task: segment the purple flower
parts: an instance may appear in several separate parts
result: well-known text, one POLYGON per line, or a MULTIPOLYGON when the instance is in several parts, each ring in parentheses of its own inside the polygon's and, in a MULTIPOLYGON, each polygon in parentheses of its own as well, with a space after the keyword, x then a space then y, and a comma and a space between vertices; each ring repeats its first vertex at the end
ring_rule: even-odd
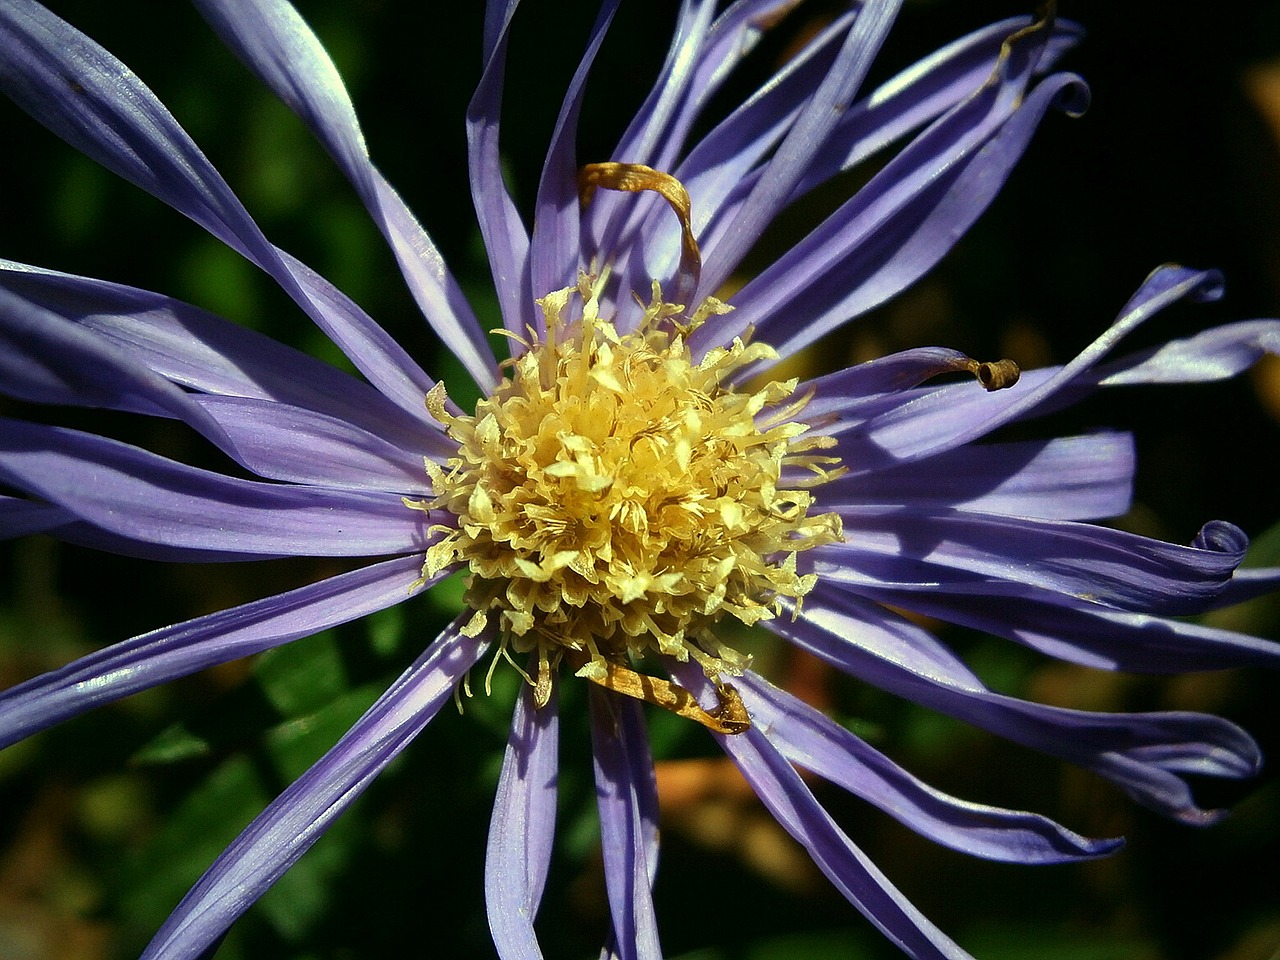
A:
POLYGON ((911 349, 807 382, 747 380, 905 288, 935 264, 988 205, 1049 108, 1080 111, 1087 92, 1077 76, 1048 71, 1079 34, 1071 23, 1012 18, 965 37, 873 90, 863 83, 900 3, 869 0, 836 19, 765 85, 693 143, 689 134, 718 86, 792 0, 686 1, 662 73, 610 158, 580 167, 574 129, 590 66, 617 4, 605 1, 560 111, 527 227, 500 178, 498 122, 513 1, 487 5, 483 74, 467 115, 472 193, 514 359, 500 367, 472 310, 426 233, 372 163, 340 78, 316 39, 286 0, 197 0, 197 6, 234 52, 308 125, 350 181, 389 244, 425 317, 486 396, 465 412, 368 315, 327 281, 267 239, 218 173, 141 81, 103 49, 30 0, 0 6, 0 87, 25 110, 81 151, 178 209, 269 274, 364 374, 363 381, 188 304, 143 290, 0 260, 0 390, 23 402, 99 407, 182 420, 260 481, 194 468, 102 436, 38 423, 0 420, 0 533, 39 533, 145 559, 213 562, 299 555, 378 558, 351 573, 123 641, 0 696, 0 744, 8 744, 100 704, 406 601, 455 569, 468 569, 467 608, 317 764, 283 792, 212 865, 155 936, 146 957, 200 957, 435 716, 488 649, 523 672, 486 852, 486 902, 501 957, 540 957, 534 926, 554 841, 559 684, 587 679, 613 956, 661 956, 651 891, 657 856, 657 798, 641 699, 707 725, 773 814, 843 894, 910 957, 966 956, 910 905, 822 809, 797 767, 846 788, 939 843, 989 859, 1038 864, 1099 857, 1120 841, 1086 839, 1041 816, 960 801, 922 783, 846 729, 759 676, 716 628, 727 619, 762 625, 854 677, 1099 773, 1148 807, 1192 824, 1216 818, 1192 799, 1186 776, 1248 777, 1260 764, 1253 740, 1227 720, 1191 713, 1102 714, 1045 706, 992 692, 944 645, 895 610, 911 610, 1005 637, 1059 659, 1105 669, 1165 673, 1280 662, 1276 644, 1182 619, 1275 588, 1280 570, 1239 570, 1247 538, 1231 524, 1212 522, 1186 547, 1084 523, 1126 511, 1134 468, 1131 438, 1107 431, 1044 441, 989 440, 996 428, 1030 420, 1113 386, 1226 379, 1280 346, 1280 321, 1237 323, 1117 359, 1118 341, 1173 302, 1217 296, 1215 275, 1173 266, 1154 271, 1105 332, 1066 366, 1026 371, 941 348, 911 349), (853 197, 723 304, 714 296, 781 210, 812 187, 890 146, 897 150, 853 197))

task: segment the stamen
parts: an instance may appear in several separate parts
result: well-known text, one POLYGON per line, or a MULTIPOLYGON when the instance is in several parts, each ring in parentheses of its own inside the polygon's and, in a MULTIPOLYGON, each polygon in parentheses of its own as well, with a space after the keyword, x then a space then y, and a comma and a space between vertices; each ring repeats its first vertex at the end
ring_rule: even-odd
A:
MULTIPOLYGON (((769 347, 737 340, 694 359, 671 305, 655 283, 644 323, 623 335, 601 311, 598 283, 585 274, 577 285, 541 298, 546 334, 508 364, 506 380, 468 416, 451 414, 434 394, 428 404, 459 448, 446 465, 428 467, 435 498, 405 503, 416 510, 448 512, 457 522, 429 526, 435 541, 425 552, 423 578, 459 564, 470 571, 465 600, 474 612, 462 632, 499 631, 499 657, 527 652, 535 705, 550 703, 560 662, 572 663, 577 675, 676 712, 724 734, 748 728, 746 709, 720 678, 739 674, 751 660, 716 638, 714 624, 727 614, 748 626, 773 617, 814 589, 817 577, 797 569, 797 554, 843 538, 838 514, 811 515, 812 487, 842 473, 837 459, 817 453, 833 444, 797 420, 809 398, 795 398, 796 381, 775 382, 749 393, 727 387, 744 367, 775 355, 769 347), (681 687, 633 672, 625 663, 656 654, 696 662, 721 691, 719 708, 704 711, 681 687)), ((683 314, 690 324, 729 308, 711 301, 683 314)))
POLYGON ((666 200, 676 214, 681 224, 682 250, 676 289, 676 302, 685 307, 696 290, 701 268, 701 254, 692 230, 690 197, 684 186, 673 176, 644 165, 612 162, 586 164, 578 173, 579 198, 584 207, 589 204, 597 188, 634 192, 649 191, 656 192, 666 200))
POLYGON ((1011 387, 1017 383, 1020 377, 1020 369, 1016 362, 1010 359, 1003 359, 993 362, 981 362, 969 360, 966 368, 986 390, 990 392, 1011 387))
POLYGON ((538 669, 534 697, 536 707, 540 709, 546 706, 550 701, 553 690, 553 682, 554 676, 549 658, 548 647, 544 645, 538 645, 538 669))
POLYGON ((726 684, 717 685, 719 704, 714 711, 706 711, 687 690, 668 681, 636 672, 616 664, 606 664, 604 676, 588 676, 592 681, 615 692, 653 704, 685 718, 693 720, 718 733, 731 735, 746 732, 750 727, 750 717, 736 689, 726 684))

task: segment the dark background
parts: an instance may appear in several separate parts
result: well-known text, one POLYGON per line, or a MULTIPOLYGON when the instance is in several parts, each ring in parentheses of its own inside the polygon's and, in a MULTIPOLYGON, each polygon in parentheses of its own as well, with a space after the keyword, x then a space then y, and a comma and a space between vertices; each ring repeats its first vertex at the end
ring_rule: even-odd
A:
MULTIPOLYGON (((1075 0, 1058 8, 1090 33, 1060 66, 1087 77, 1094 103, 1080 120, 1051 114, 1000 198, 950 257, 915 288, 825 345, 827 357, 858 358, 929 342, 1035 364, 1065 361, 1102 331, 1151 268, 1170 261, 1225 270, 1228 296, 1219 304, 1174 309, 1134 337, 1147 344, 1227 321, 1280 313, 1280 4, 1223 2, 1177 14, 1169 4, 1075 0)), ((252 666, 232 666, 87 716, 0 754, 0 960, 134 956, 188 885, 257 810, 339 734, 450 614, 456 594, 328 634, 252 666)), ((1206 784, 1205 800, 1238 805, 1226 823, 1202 832, 1162 822, 1094 779, 762 650, 798 688, 816 683, 841 716, 929 781, 970 798, 1039 810, 1088 835, 1127 834, 1130 846, 1113 859, 1078 867, 1027 868, 981 863, 927 845, 881 815, 830 791, 819 796, 922 910, 978 957, 1080 960, 1271 960, 1280 946, 1280 784, 1271 770, 1249 786, 1206 784)), ((500 679, 494 698, 472 700, 462 717, 449 707, 365 799, 233 932, 219 958, 490 957, 480 883, 485 832, 512 684, 500 679)), ((300 125, 253 82, 186 5, 76 1, 54 7, 132 66, 180 118, 276 242, 334 279, 434 370, 446 369, 362 210, 300 125)), ((664 853, 656 897, 668 954, 704 960, 895 956, 894 952, 822 881, 726 771, 700 733, 661 715, 652 719, 664 780, 664 853)), ((0 256, 165 291, 330 357, 334 352, 266 279, 168 208, 102 171, 3 102, 0 124, 0 256)), ((361 116, 373 157, 419 215, 492 325, 497 323, 466 181, 463 110, 478 75, 480 3, 300 2, 339 65, 361 116)), ((1063 417, 1059 430, 1105 425, 1134 428, 1140 441, 1137 504, 1122 526, 1185 543, 1208 518, 1229 519, 1258 536, 1280 517, 1275 475, 1280 365, 1271 363, 1229 385, 1116 393, 1063 417)), ((0 553, 0 679, 5 687, 117 639, 335 572, 332 562, 158 568, 31 539, 0 553)), ((1274 674, 1236 672, 1162 682, 1052 666, 992 640, 955 631, 947 635, 992 685, 1037 699, 1093 709, 1210 709, 1243 723, 1280 757, 1274 674)), ((503 136, 516 196, 528 205, 560 97, 594 15, 593 3, 528 0, 518 15, 503 136)), ((549 958, 593 956, 606 922, 595 842, 586 727, 566 723, 561 840, 540 925, 549 958)), ((625 3, 594 73, 580 140, 582 162, 602 160, 643 96, 669 42, 673 3, 625 3)), ((958 35, 1027 8, 1007 0, 909 0, 877 69, 881 79, 958 35)), ((219 465, 195 440, 165 426, 10 407, 5 411, 103 429, 188 461, 219 465)), ((766 258, 839 194, 823 196, 781 225, 766 258)), ((1237 613, 1232 625, 1277 636, 1274 604, 1237 613)), ((783 47, 767 42, 745 73, 759 81, 783 47)), ((830 7, 814 4, 798 18, 819 20, 830 7)))

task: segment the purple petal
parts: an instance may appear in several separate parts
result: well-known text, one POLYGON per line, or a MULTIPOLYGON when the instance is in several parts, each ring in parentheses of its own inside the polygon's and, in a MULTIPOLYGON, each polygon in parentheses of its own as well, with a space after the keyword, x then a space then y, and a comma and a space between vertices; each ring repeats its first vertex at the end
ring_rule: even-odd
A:
POLYGON ((280 401, 343 420, 409 450, 417 448, 438 457, 448 456, 456 446, 444 436, 442 426, 429 419, 429 431, 420 417, 409 415, 367 384, 311 356, 183 302, 141 289, 0 260, 0 284, 35 304, 99 334, 156 373, 177 384, 202 393, 280 401))
MULTIPOLYGON (((691 223, 705 257, 714 258, 719 235, 737 224, 737 213, 768 166, 767 156, 802 114, 812 92, 830 71, 857 16, 852 9, 835 18, 797 52, 768 82, 708 134, 676 169, 676 175, 689 191, 692 202, 691 223), (731 210, 725 200, 731 196, 734 202, 731 210)), ((651 200, 631 205, 613 224, 602 245, 604 251, 626 250, 626 264, 618 270, 624 288, 644 289, 652 277, 664 280, 672 274, 681 257, 683 236, 664 205, 651 200)), ((625 304, 631 308, 623 315, 627 330, 640 318, 638 305, 625 304)))
POLYGON ((582 258, 579 234, 581 215, 577 180, 576 131, 588 74, 618 6, 618 0, 606 0, 601 6, 591 32, 586 49, 573 76, 558 115, 542 171, 536 198, 530 263, 531 297, 536 298, 576 284, 582 258))
POLYGON ((955 448, 984 436, 1002 425, 1055 406, 1058 393, 1087 380, 1091 369, 1124 337, 1161 310, 1184 298, 1207 299, 1220 295, 1220 278, 1214 273, 1165 266, 1152 273, 1115 322, 1074 359, 1063 367, 1024 371, 1018 383, 1009 389, 989 392, 973 381, 901 393, 891 408, 865 421, 854 419, 851 429, 841 432, 839 423, 822 431, 839 436, 841 457, 851 473, 869 472, 955 448))
POLYGON ((144 960, 196 960, 225 933, 231 924, 316 842, 327 828, 426 725, 449 698, 461 677, 475 664, 488 645, 488 639, 463 637, 456 622, 431 644, 426 652, 381 696, 339 742, 260 814, 215 862, 176 908, 143 954, 144 960))
POLYGON ((613 942, 618 960, 658 960, 662 957, 651 890, 657 855, 657 805, 656 782, 640 704, 592 685, 589 689, 592 739, 597 797, 602 833, 602 847, 607 891, 613 923, 613 942))
POLYGON ((8 496, 0 495, 0 540, 12 539, 37 533, 48 532, 73 520, 73 515, 61 508, 51 505, 8 496))
POLYGON ((154 95, 117 58, 31 0, 11 0, 0 11, 0 88, 28 113, 86 155, 181 210, 227 243, 252 258, 270 259, 269 247, 229 188, 154 95), (249 253, 243 237, 258 248, 249 253))
POLYGON ((1080 25, 1059 19, 1039 24, 1030 17, 1015 17, 989 25, 945 46, 883 84, 842 117, 825 151, 818 155, 797 190, 804 193, 841 171, 850 169, 886 145, 949 110, 984 85, 1008 81, 1008 74, 1025 69, 1036 76, 1044 73, 1085 34, 1080 25))
POLYGON ((219 426, 185 392, 139 363, 122 349, 7 290, 0 288, 0 391, 12 397, 32 402, 105 408, 181 418, 225 450, 233 445, 219 426))
MULTIPOLYGON (((1099 388, 1143 384, 1205 383, 1231 378, 1246 370, 1266 354, 1280 354, 1280 320, 1252 320, 1225 325, 1097 365, 1060 387, 1034 410, 1034 416, 1056 411, 1080 402, 1099 388)), ((1215 299, 1220 293, 1216 274, 1206 273, 1206 289, 1198 291, 1198 299, 1215 299)), ((1164 267, 1156 275, 1169 271, 1190 272, 1180 268, 1164 267)), ((1044 372, 1034 371, 1038 377, 1044 377, 1044 372)))
POLYGON ((193 401, 229 435, 232 446, 227 452, 260 476, 277 480, 334 487, 430 496, 432 489, 425 472, 421 452, 409 452, 350 424, 305 409, 272 401, 240 398, 204 396, 193 401))
MULTIPOLYGON (((795 0, 739 0, 713 21, 715 2, 692 0, 682 5, 671 45, 656 84, 609 158, 674 172, 691 191, 695 229, 700 232, 703 212, 708 209, 709 196, 688 182, 677 166, 688 132, 707 102, 737 64, 750 52, 774 18, 780 17, 795 0)), ((587 213, 592 253, 599 253, 602 260, 611 260, 625 250, 631 260, 621 288, 647 290, 650 279, 665 276, 678 257, 679 233, 666 230, 672 226, 669 209, 654 197, 614 195, 597 196, 587 213), (638 242, 634 232, 648 215, 661 216, 657 234, 670 240, 668 257, 656 256, 647 242, 638 242), (650 268, 648 263, 665 261, 667 265, 650 268)), ((805 90, 806 95, 820 79, 820 73, 805 90)), ((846 29, 852 15, 839 18, 846 29)), ((808 47, 797 56, 807 59, 808 47)), ((625 300, 618 307, 630 306, 625 300)))
POLYGON ((1262 568, 1238 569, 1231 582, 1216 601, 1214 607, 1226 607, 1252 599, 1280 589, 1280 567, 1262 568))
POLYGON ((163 543, 146 542, 108 531, 76 518, 71 512, 50 505, 50 509, 61 511, 61 515, 67 518, 63 523, 49 526, 42 531, 59 540, 105 553, 167 563, 217 563, 277 559, 287 554, 254 554, 250 556, 235 550, 202 549, 163 543))
POLYGON ((525 683, 516 702, 511 729, 496 794, 485 857, 485 899, 490 928, 498 955, 505 960, 543 957, 532 925, 541 901, 552 852, 555 824, 558 769, 558 703, 553 689, 552 699, 542 708, 534 707, 533 688, 525 683))
POLYGON ((426 514, 406 507, 398 495, 253 482, 190 467, 112 440, 65 429, 0 419, 0 478, 19 489, 59 505, 95 526, 134 540, 202 550, 252 554, 312 556, 366 556, 420 552, 426 543, 426 514))
POLYGON ((481 79, 466 113, 470 180, 472 195, 506 329, 523 337, 527 329, 541 330, 542 319, 529 295, 529 237, 502 178, 499 136, 501 105, 510 22, 518 0, 508 0, 504 8, 500 0, 491 0, 486 9, 485 36, 486 59, 481 79))
POLYGON ((829 72, 815 89, 766 166, 759 179, 717 244, 704 250, 704 268, 695 302, 716 291, 757 240, 765 228, 789 201, 796 187, 843 112, 853 100, 897 15, 902 0, 867 0, 859 8, 857 16, 829 72))
POLYGON ((352 183, 393 250, 408 285, 423 312, 447 347, 452 351, 486 393, 496 387, 495 361, 478 321, 432 240, 371 162, 360 126, 342 80, 318 39, 292 6, 283 0, 199 0, 197 7, 224 41, 288 107, 302 118, 352 183))
POLYGON ((1019 79, 983 87, 974 97, 944 116, 890 161, 870 182, 815 230, 744 287, 733 299, 738 308, 716 332, 716 339, 734 336, 753 324, 759 340, 770 343, 783 357, 901 291, 937 263, 993 200, 1051 106, 1078 113, 1085 89, 1079 78, 1064 74, 1048 78, 1024 97, 1019 79))
POLYGON ((91 709, 231 660, 239 659, 362 617, 408 599, 426 587, 416 586, 422 558, 413 556, 385 561, 277 595, 150 632, 90 654, 66 666, 13 687, 0 694, 0 747, 6 746, 91 709))
POLYGON ((354 366, 387 398, 435 431, 440 427, 425 411, 424 399, 435 384, 409 356, 400 345, 353 301, 321 276, 286 252, 273 248, 287 272, 287 278, 274 271, 268 271, 300 305, 324 332, 351 360, 354 366), (306 301, 291 291, 295 285, 306 301))
POLYGON ((835 509, 837 505, 901 504, 913 510, 935 510, 948 507, 1000 515, 1069 520, 1097 519, 1122 515, 1130 508, 1136 458, 1131 434, 1106 432, 1051 440, 967 445, 924 460, 870 474, 835 480, 817 490, 821 510, 835 509))
MULTIPOLYGON (((1031 24, 1031 18, 1020 17, 996 23, 948 45, 904 71, 844 111, 823 150, 816 155, 792 198, 859 162, 923 124, 929 122, 978 90, 995 73, 1004 43, 1031 24)), ((737 209, 763 171, 756 164, 789 127, 832 60, 834 43, 848 29, 848 16, 838 18, 763 87, 701 141, 680 166, 678 174, 696 199, 695 228, 701 236, 709 222, 732 223, 737 209)), ((1050 29, 1021 34, 1017 41, 1039 55, 1027 57, 1025 62, 1041 71, 1081 34, 1077 26, 1059 21, 1050 29)))
MULTIPOLYGON (((675 113, 685 99, 697 65, 701 63, 708 28, 714 15, 716 3, 706 0, 690 0, 681 4, 669 49, 654 86, 631 121, 619 142, 607 159, 621 162, 647 165, 660 170, 671 170, 673 165, 655 152, 675 113)), ((588 238, 587 245, 590 256, 603 253, 602 260, 610 260, 610 254, 626 247, 617 240, 624 224, 633 221, 638 207, 649 207, 644 195, 617 196, 609 192, 598 192, 583 214, 583 232, 588 238)))
POLYGON ((1261 763, 1256 743, 1236 725, 1217 717, 1187 712, 1103 714, 1036 704, 989 692, 952 654, 950 661, 937 655, 939 644, 922 629, 857 596, 821 583, 806 599, 801 619, 778 618, 770 623, 775 632, 859 679, 1037 750, 1067 759, 1112 780, 1141 804, 1192 825, 1202 825, 1219 819, 1222 813, 1198 808, 1183 774, 1232 778, 1254 775, 1261 763), (918 650, 931 651, 926 670, 917 666, 918 650))
POLYGON ((494 54, 520 0, 486 0, 483 30, 482 64, 487 64, 494 54))
POLYGON ((269 243, 226 183, 156 97, 127 67, 91 40, 31 0, 15 0, 0 7, 0 88, 38 121, 90 157, 179 210, 271 275, 379 389, 405 410, 426 420, 421 400, 434 384, 397 343, 352 301, 303 264, 269 243))
POLYGON ((264 477, 281 480, 418 493, 430 492, 420 454, 407 452, 359 428, 321 414, 273 401, 192 395, 149 369, 131 352, 0 287, 0 391, 34 402, 107 408, 180 418, 242 465, 264 477))
POLYGON ((813 557, 817 572, 877 578, 882 572, 895 581, 934 582, 944 567, 964 577, 1016 581, 1122 609, 1161 615, 1186 615, 1203 612, 1225 587, 1246 553, 1247 539, 1237 527, 1218 521, 1207 524, 1195 546, 1180 546, 1100 526, 1064 521, 1030 519, 966 512, 869 506, 840 508, 845 524, 846 542, 828 545, 813 557))
MULTIPOLYGON (((969 960, 973 959, 927 920, 847 837, 818 802, 798 774, 768 739, 760 726, 754 725, 744 733, 733 735, 713 734, 726 753, 730 756, 779 824, 805 848, 815 863, 848 900, 896 946, 914 960, 969 960)), ((672 668, 680 683, 708 702, 712 688, 697 665, 689 662, 672 668)))
POLYGON ((1107 364, 1098 370, 1104 374, 1100 382, 1103 387, 1134 384, 1210 382, 1234 377, 1268 354, 1280 354, 1280 320, 1255 320, 1223 325, 1180 340, 1170 341, 1159 347, 1131 355, 1120 361, 1107 364))
MULTIPOLYGON (((1280 354, 1280 320, 1252 320, 1225 325, 1097 365, 1060 388, 1033 411, 1035 415, 1056 411, 1078 403, 1100 388, 1141 384, 1170 384, 1215 382, 1237 376, 1267 354, 1280 354)), ((1205 299, 1215 299, 1220 292, 1214 274, 1207 274, 1207 289, 1200 294, 1205 299)), ((1167 267, 1158 272, 1183 269, 1167 267)))
POLYGON ((917 386, 936 376, 966 370, 971 358, 958 350, 940 347, 919 347, 870 360, 805 382, 802 386, 801 395, 811 390, 815 394, 803 410, 803 420, 826 420, 837 416, 843 421, 867 405, 879 410, 885 395, 892 395, 917 386))
POLYGON ((794 5, 795 0, 738 0, 716 18, 714 2, 691 0, 682 5, 670 47, 655 84, 618 143, 612 157, 624 162, 646 164, 664 170, 672 169, 689 130, 702 109, 732 71, 756 45, 770 25, 794 5))
MULTIPOLYGON (((958 577, 940 567, 932 582, 882 582, 873 586, 860 582, 856 588, 861 595, 886 604, 1002 636, 1059 659, 1101 669, 1161 674, 1216 670, 1245 666, 1280 667, 1280 644, 1238 632, 1105 607, 1092 601, 1024 584, 958 577)), ((1280 571, 1270 571, 1265 592, 1275 591, 1280 571)), ((1249 573, 1238 571, 1232 582, 1249 573)))
POLYGON ((963 801, 928 786, 831 719, 751 672, 734 679, 753 721, 788 760, 818 774, 870 802, 921 835, 950 848, 989 859, 1021 863, 1056 863, 1102 856, 1120 847, 1122 839, 1089 840, 1042 816, 963 801))

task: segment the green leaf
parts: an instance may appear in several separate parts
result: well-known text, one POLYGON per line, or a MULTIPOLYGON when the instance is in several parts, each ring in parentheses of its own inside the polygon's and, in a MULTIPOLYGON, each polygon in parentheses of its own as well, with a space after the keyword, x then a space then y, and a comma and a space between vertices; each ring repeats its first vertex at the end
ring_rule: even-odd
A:
POLYGON ((219 766, 169 814, 166 822, 125 869, 120 896, 124 914, 137 926, 138 936, 150 936, 190 887, 234 838, 266 804, 270 798, 261 781, 259 772, 247 757, 239 756, 230 759, 219 766))
POLYGON ((294 717, 269 731, 265 743, 276 773, 283 783, 291 782, 302 774, 348 731, 353 724, 369 707, 382 691, 382 687, 370 684, 351 691, 323 705, 320 709, 308 714, 294 717))
POLYGON ((1091 932, 1055 930, 1043 925, 1005 923, 962 939, 967 950, 984 960, 1066 960, 1152 960, 1161 954, 1149 943, 1131 936, 1091 932))
POLYGON ((389 657, 399 650, 403 642, 406 631, 406 613, 403 604, 398 604, 370 615, 364 619, 370 646, 379 657, 389 657))
POLYGON ((348 686, 347 678, 340 651, 333 631, 326 631, 311 637, 275 648, 262 655, 252 671, 268 702, 284 716, 293 717, 314 711, 345 693, 348 686))
POLYGON ((144 765, 165 765, 208 755, 212 752, 212 746, 208 739, 182 724, 174 724, 164 730, 133 755, 132 763, 144 765))

